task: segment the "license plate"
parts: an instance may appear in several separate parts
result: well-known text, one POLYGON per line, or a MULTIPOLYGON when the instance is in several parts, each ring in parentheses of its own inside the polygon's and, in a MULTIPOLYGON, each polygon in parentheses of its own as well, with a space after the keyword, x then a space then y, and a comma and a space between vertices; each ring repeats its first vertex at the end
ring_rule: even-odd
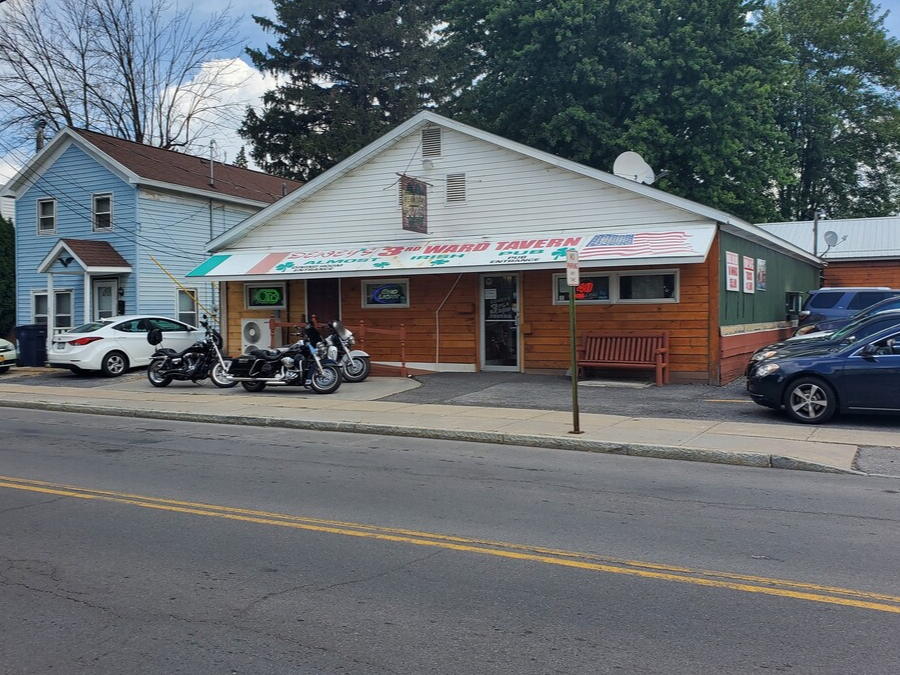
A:
POLYGON ((57 350, 64 350, 65 347, 65 343, 59 342, 55 343, 54 344, 57 350))

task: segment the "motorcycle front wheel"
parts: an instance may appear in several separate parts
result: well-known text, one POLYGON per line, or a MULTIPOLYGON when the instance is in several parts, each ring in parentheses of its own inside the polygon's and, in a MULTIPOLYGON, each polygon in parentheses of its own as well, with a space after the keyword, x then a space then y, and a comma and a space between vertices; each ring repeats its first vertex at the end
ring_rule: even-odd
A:
POLYGON ((161 374, 161 372, 164 362, 163 360, 155 360, 150 363, 147 371, 148 379, 151 384, 156 387, 167 387, 174 379, 170 376, 165 376, 161 374))
POLYGON ((324 364, 321 373, 314 369, 311 374, 309 387, 316 393, 321 394, 330 394, 337 390, 340 386, 342 377, 339 369, 336 365, 330 364, 324 364))
POLYGON ((370 359, 367 357, 354 357, 352 361, 347 357, 342 363, 343 373, 344 379, 349 382, 362 382, 370 375, 371 369, 370 359))
POLYGON ((241 384, 246 391, 255 393, 263 391, 266 387, 266 383, 258 381, 242 381, 241 384))
POLYGON ((216 362, 210 370, 209 376, 212 382, 216 387, 223 388, 230 388, 236 386, 237 382, 227 379, 226 374, 227 368, 223 367, 221 363, 216 362))

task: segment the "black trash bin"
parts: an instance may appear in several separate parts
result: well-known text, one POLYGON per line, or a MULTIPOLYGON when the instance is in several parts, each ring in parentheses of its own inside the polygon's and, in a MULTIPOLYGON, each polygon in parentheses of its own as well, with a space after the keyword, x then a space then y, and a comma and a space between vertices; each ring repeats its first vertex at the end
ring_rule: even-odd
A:
POLYGON ((47 356, 46 350, 47 328, 46 324, 31 324, 14 327, 17 341, 19 361, 22 366, 35 366, 42 367, 46 364, 47 356))

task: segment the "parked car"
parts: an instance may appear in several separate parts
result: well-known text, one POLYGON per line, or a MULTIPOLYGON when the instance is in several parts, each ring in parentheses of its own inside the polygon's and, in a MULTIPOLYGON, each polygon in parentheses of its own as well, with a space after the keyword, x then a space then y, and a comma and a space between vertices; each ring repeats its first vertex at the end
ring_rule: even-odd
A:
POLYGON ((133 315, 116 317, 88 323, 53 337, 47 360, 50 366, 70 369, 74 372, 99 370, 108 377, 120 376, 130 368, 148 365, 155 348, 147 340, 147 333, 154 328, 160 328, 163 335, 162 346, 181 351, 204 337, 204 332, 191 325, 168 318, 156 316, 133 315))
POLYGON ((778 357, 787 356, 810 349, 818 349, 823 346, 854 342, 895 325, 900 325, 900 308, 881 312, 855 320, 839 330, 831 333, 809 334, 790 338, 786 340, 768 345, 757 350, 751 357, 744 374, 749 377, 753 368, 763 361, 778 357))
POLYGON ((811 322, 799 328, 795 332, 793 337, 796 338, 816 333, 829 333, 844 327, 850 323, 879 312, 896 309, 900 309, 900 295, 889 297, 861 310, 849 317, 833 319, 828 319, 816 322, 811 322))
POLYGON ((826 422, 837 413, 900 413, 900 326, 894 326, 864 338, 849 342, 823 344, 818 348, 764 361, 754 368, 747 382, 747 390, 755 403, 775 409, 783 408, 792 419, 800 423, 813 424, 826 422))
POLYGON ((809 291, 809 295, 803 303, 799 317, 798 328, 830 319, 836 319, 849 317, 879 301, 896 296, 900 296, 900 289, 893 289, 886 287, 827 287, 809 291))
POLYGON ((18 353, 15 345, 11 342, 4 339, 0 339, 0 374, 7 372, 11 367, 19 364, 18 353))

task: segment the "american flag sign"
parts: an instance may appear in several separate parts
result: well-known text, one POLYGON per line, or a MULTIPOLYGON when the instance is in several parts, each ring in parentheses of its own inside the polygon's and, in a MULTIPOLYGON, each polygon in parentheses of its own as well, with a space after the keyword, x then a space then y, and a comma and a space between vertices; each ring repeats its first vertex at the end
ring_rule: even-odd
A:
POLYGON ((669 255, 681 253, 695 253, 686 232, 657 232, 655 233, 616 234, 599 234, 591 238, 579 254, 581 260, 588 259, 640 257, 655 255, 669 255))

